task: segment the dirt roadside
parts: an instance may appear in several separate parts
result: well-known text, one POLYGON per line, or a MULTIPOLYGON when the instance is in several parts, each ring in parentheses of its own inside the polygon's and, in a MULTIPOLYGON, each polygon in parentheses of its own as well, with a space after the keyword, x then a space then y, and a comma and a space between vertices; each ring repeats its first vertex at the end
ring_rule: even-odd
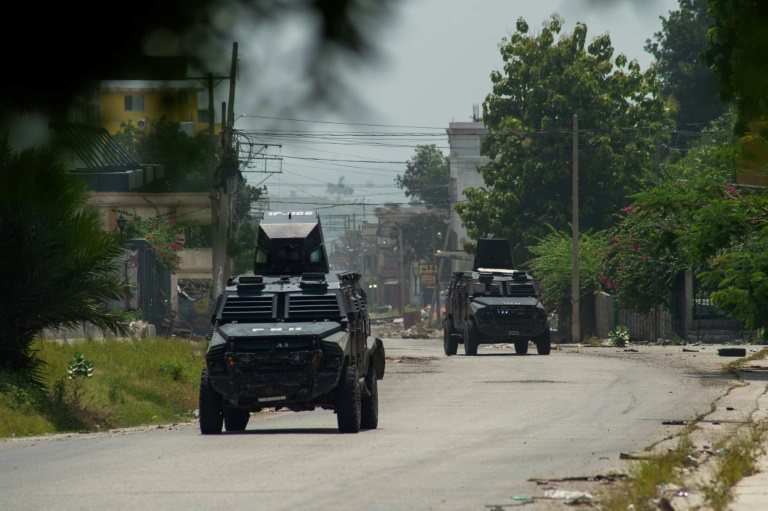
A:
MULTIPOLYGON (((679 486, 669 485, 659 488, 659 498, 648 504, 648 509, 664 511, 709 511, 714 508, 706 502, 702 487, 716 485, 715 466, 719 453, 716 446, 725 439, 741 435, 758 426, 765 417, 760 401, 766 394, 768 379, 768 361, 740 358, 720 355, 720 351, 735 348, 727 345, 648 346, 632 345, 625 348, 562 344, 552 348, 577 356, 584 354, 610 358, 633 359, 653 367, 666 367, 689 375, 705 386, 718 386, 727 390, 713 402, 711 411, 698 417, 682 417, 662 423, 668 433, 665 440, 646 447, 642 452, 622 453, 622 459, 627 460, 627 471, 610 474, 587 474, 577 478, 536 481, 553 498, 544 500, 538 499, 532 506, 526 505, 526 509, 549 510, 599 507, 598 495, 611 491, 627 480, 627 474, 630 464, 673 450, 679 445, 681 435, 687 434, 693 445, 688 455, 691 464, 683 473, 685 483, 679 486)), ((749 508, 728 507, 729 510, 740 511, 744 509, 768 509, 768 496, 756 503, 750 484, 740 482, 732 489, 737 505, 740 500, 740 492, 749 491, 749 508), (741 490, 744 485, 750 490, 741 490)), ((754 356, 765 347, 745 345, 746 357, 754 356)), ((759 461, 765 471, 768 466, 768 457, 764 453, 759 461)), ((751 477, 768 481, 768 474, 761 473, 751 477)))

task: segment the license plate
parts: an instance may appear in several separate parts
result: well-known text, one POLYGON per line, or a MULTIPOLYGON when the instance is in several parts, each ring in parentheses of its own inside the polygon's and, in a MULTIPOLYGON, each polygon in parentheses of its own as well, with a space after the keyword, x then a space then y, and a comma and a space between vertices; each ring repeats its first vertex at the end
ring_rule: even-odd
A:
POLYGON ((273 397, 267 397, 259 398, 258 401, 261 402, 267 402, 283 400, 285 399, 285 396, 275 396, 273 397))
POLYGON ((513 336, 519 336, 520 334, 520 332, 518 331, 510 331, 509 330, 508 335, 513 336))

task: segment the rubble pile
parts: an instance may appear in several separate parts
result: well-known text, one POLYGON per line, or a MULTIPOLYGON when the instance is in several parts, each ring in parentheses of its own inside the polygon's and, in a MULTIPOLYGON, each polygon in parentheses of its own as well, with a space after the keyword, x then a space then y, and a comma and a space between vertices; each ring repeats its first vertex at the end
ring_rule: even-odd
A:
POLYGON ((404 328, 404 322, 402 317, 389 317, 391 318, 371 319, 371 325, 372 335, 379 338, 421 339, 442 339, 442 331, 433 328, 429 328, 420 324, 415 325, 407 329, 404 328))

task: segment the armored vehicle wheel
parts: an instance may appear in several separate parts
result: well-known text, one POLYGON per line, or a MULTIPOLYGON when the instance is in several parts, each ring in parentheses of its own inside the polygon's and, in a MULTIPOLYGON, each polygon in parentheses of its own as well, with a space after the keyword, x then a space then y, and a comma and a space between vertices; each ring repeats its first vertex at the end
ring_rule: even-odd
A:
POLYGON ((478 334, 477 329, 474 320, 470 319, 467 321, 466 328, 464 334, 464 349, 465 355, 469 356, 473 356, 477 355, 478 345, 478 334))
POLYGON ((220 434, 222 430, 223 419, 222 410, 222 397, 212 388, 208 374, 208 368, 202 370, 201 377, 199 399, 199 416, 200 430, 202 434, 220 434))
POLYGON ((458 347, 458 341, 455 337, 453 329, 452 321, 449 319, 445 319, 443 323, 443 329, 444 351, 447 356, 456 355, 458 347))
POLYGON ((360 430, 361 422, 361 395, 356 368, 345 365, 341 372, 339 384, 337 389, 336 404, 336 409, 338 428, 341 433, 356 433, 360 430))
POLYGON ((245 430, 250 418, 250 414, 247 410, 237 409, 231 409, 224 412, 223 416, 224 426, 227 431, 241 431, 245 430))
POLYGON ((378 401, 377 376, 375 366, 371 360, 365 380, 366 386, 370 395, 361 395, 361 416, 360 429, 376 429, 378 424, 378 401))
POLYGON ((515 348, 515 352, 520 355, 522 355, 527 354, 529 345, 529 341, 527 340, 523 340, 525 341, 515 341, 514 344, 515 348))
POLYGON ((540 355, 549 355, 551 350, 551 339, 550 332, 548 329, 542 334, 536 338, 535 343, 536 341, 537 353, 540 355))

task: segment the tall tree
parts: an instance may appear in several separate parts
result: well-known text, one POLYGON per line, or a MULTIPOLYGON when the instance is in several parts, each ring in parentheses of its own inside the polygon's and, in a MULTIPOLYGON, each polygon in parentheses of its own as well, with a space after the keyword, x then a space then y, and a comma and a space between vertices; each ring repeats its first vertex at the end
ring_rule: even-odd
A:
MULTIPOLYGON (((699 57, 706 48, 707 33, 712 22, 707 13, 707 0, 678 0, 679 9, 670 12, 668 17, 661 16, 662 30, 654 34, 654 41, 646 40, 645 51, 651 54, 656 60, 664 94, 672 97, 677 105, 677 110, 674 116, 678 130, 683 133, 690 132, 699 132, 715 119, 724 113, 726 107, 719 97, 717 79, 713 72, 699 57)), ((682 137, 677 144, 682 147, 687 146, 694 137, 682 137)))
POLYGON ((6 137, 0 137, 0 290, 0 365, 14 371, 34 370, 38 365, 32 345, 35 336, 45 328, 70 327, 89 322, 106 329, 127 330, 127 324, 121 311, 109 310, 105 306, 108 300, 118 300, 130 294, 129 286, 118 273, 123 247, 119 234, 102 232, 99 211, 84 206, 88 196, 87 188, 72 178, 50 148, 34 149, 14 153, 6 137))
POLYGON ((191 136, 180 130, 180 123, 169 121, 163 117, 157 120, 151 120, 147 128, 139 128, 130 122, 121 124, 121 128, 114 137, 139 163, 152 163, 164 165, 165 171, 164 179, 150 184, 151 188, 145 191, 166 192, 206 192, 211 190, 210 142, 207 130, 191 136))
POLYGON ((449 180, 449 159, 435 145, 418 145, 415 150, 415 154, 407 161, 405 174, 396 176, 395 182, 398 188, 405 191, 405 195, 423 203, 430 209, 447 210, 449 206, 448 184, 449 180))
POLYGON ((522 18, 518 20, 515 33, 503 40, 500 49, 504 62, 503 70, 491 73, 493 88, 483 104, 483 121, 489 132, 481 144, 481 151, 492 161, 479 169, 487 187, 465 189, 467 201, 455 207, 470 236, 475 239, 492 235, 511 238, 515 246, 515 260, 522 264, 529 256, 527 249, 550 232, 548 224, 558 231, 569 230, 571 221, 572 117, 577 113, 579 121, 579 221, 581 230, 602 230, 612 224, 614 213, 630 202, 626 197, 655 176, 656 141, 665 142, 672 123, 667 103, 662 99, 660 82, 653 67, 643 73, 638 63, 621 55, 614 57, 609 35, 600 35, 587 45, 587 26, 578 22, 572 34, 561 34, 563 20, 555 15, 546 22, 538 35, 530 35, 528 25, 522 18))
POLYGON ((719 80, 721 97, 725 101, 735 101, 738 115, 735 132, 741 134, 747 131, 749 121, 764 121, 768 113, 768 3, 761 0, 707 0, 708 13, 714 22, 707 35, 707 48, 704 54, 704 60, 713 69, 719 80))

